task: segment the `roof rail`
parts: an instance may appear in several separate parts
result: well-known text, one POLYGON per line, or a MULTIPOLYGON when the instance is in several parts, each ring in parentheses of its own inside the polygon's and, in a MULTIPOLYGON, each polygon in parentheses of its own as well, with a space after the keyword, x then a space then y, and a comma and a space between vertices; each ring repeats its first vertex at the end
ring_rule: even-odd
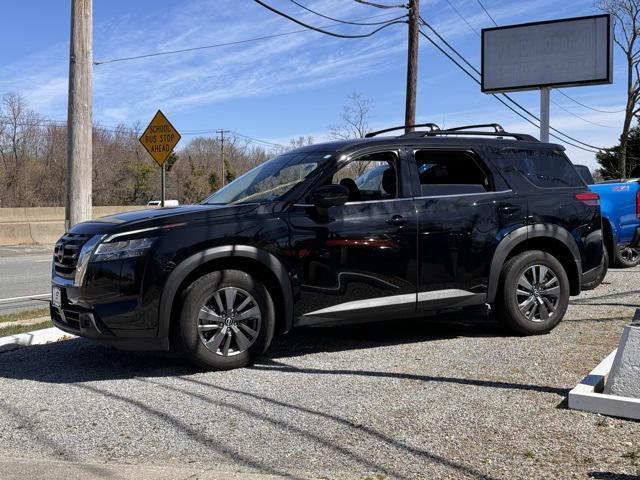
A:
POLYGON ((446 131, 455 131, 470 130, 478 128, 493 127, 496 133, 507 133, 504 129, 500 124, 494 123, 490 123, 488 124, 483 124, 469 125, 452 128, 446 129, 446 131))
POLYGON ((441 131, 440 127, 436 124, 432 123, 427 123, 423 124, 409 125, 404 125, 385 129, 377 131, 367 133, 364 138, 371 138, 381 134, 386 133, 397 130, 409 128, 426 127, 430 128, 430 132, 437 131, 441 131))
POLYGON ((407 138, 416 137, 420 138, 430 136, 430 137, 437 136, 474 136, 495 137, 500 138, 505 137, 509 137, 519 141, 538 142, 536 138, 527 134, 513 133, 503 131, 503 132, 471 131, 463 130, 469 127, 461 127, 462 129, 451 129, 427 132, 411 132, 399 137, 402 138, 407 138))

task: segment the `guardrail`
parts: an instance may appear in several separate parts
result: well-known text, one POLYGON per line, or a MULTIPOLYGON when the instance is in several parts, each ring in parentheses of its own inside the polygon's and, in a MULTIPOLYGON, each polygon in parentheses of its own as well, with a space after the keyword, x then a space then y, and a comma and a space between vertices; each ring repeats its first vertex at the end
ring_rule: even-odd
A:
MULTIPOLYGON (((46 245, 55 243, 64 232, 64 221, 65 211, 64 207, 34 207, 24 208, 0 208, 0 246, 17 245, 31 245, 42 244, 46 245)), ((93 210, 93 219, 121 212, 144 209, 144 206, 95 206, 93 210)))

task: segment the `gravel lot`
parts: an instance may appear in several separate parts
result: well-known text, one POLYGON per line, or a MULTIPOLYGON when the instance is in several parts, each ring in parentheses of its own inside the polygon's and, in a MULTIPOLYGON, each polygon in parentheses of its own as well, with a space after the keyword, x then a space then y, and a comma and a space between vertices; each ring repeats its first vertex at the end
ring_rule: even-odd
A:
POLYGON ((573 300, 565 321, 548 336, 522 338, 507 336, 492 322, 454 314, 422 321, 400 321, 368 326, 301 330, 277 340, 268 357, 252 368, 220 373, 201 373, 179 360, 166 357, 124 353, 81 339, 0 354, 0 456, 108 463, 139 463, 159 466, 192 463, 230 472, 261 472, 297 478, 363 479, 368 478, 488 478, 497 479, 566 478, 631 479, 640 473, 640 423, 566 410, 567 392, 616 346, 621 332, 640 302, 640 269, 610 271, 604 285, 573 300))

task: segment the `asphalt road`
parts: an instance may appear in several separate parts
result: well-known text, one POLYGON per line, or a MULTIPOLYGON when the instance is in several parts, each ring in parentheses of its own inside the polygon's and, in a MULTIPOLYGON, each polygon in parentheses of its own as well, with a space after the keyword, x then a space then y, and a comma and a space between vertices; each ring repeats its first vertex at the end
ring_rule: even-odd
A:
POLYGON ((504 332, 494 321, 455 314, 434 318, 347 327, 299 330, 275 340, 270 352, 252 367, 226 372, 201 372, 182 360, 166 356, 120 352, 82 338, 0 353, 0 477, 23 478, 21 473, 14 477, 1 468, 3 458, 64 462, 82 478, 106 478, 98 465, 172 469, 187 466, 244 474, 256 472, 298 479, 509 479, 631 479, 640 473, 640 423, 566 409, 568 392, 617 345, 623 326, 629 322, 640 300, 640 268, 611 271, 602 286, 573 299, 564 321, 549 335, 518 337, 504 332))
POLYGON ((33 247, 0 247, 0 315, 21 310, 39 308, 47 305, 50 297, 50 281, 53 246, 35 246, 33 247))

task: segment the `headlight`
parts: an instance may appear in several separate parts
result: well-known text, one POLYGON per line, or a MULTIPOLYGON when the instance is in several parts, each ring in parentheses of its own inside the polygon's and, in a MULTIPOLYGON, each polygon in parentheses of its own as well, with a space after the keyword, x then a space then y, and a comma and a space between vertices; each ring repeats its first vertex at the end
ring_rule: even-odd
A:
POLYGON ((93 255, 92 260, 96 262, 101 261, 110 261, 144 256, 148 251, 157 237, 151 237, 149 238, 143 238, 106 243, 103 243, 98 246, 93 255))

